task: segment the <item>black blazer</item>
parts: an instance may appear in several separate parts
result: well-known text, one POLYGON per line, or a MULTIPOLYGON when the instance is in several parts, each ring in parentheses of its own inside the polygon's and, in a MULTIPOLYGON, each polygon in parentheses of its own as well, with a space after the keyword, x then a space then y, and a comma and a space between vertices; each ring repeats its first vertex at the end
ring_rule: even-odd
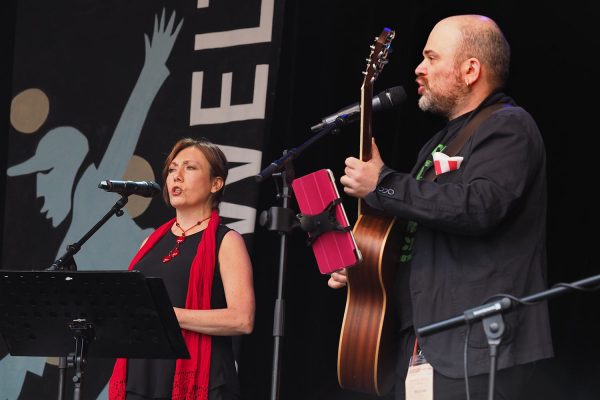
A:
MULTIPOLYGON (((439 175, 435 181, 416 180, 416 174, 438 143, 446 144, 477 111, 452 121, 423 147, 411 174, 397 172, 384 167, 376 190, 365 198, 369 205, 403 219, 418 222, 410 267, 399 269, 408 278, 410 298, 401 313, 412 314, 412 323, 416 328, 462 314, 466 310, 483 303, 491 296, 501 293, 522 297, 546 289, 546 159, 544 143, 538 128, 530 114, 505 95, 498 93, 487 98, 479 108, 498 102, 506 102, 514 105, 496 110, 480 125, 458 153, 463 159, 460 169, 439 175)), ((505 315, 506 330, 498 355, 498 369, 553 356, 547 306, 545 302, 534 306, 521 307, 505 315)), ((449 377, 459 378, 463 376, 463 354, 466 326, 418 338, 425 356, 437 371, 449 377)), ((471 328, 468 356, 469 373, 473 375, 489 372, 489 354, 487 342, 481 323, 476 323, 471 328)))

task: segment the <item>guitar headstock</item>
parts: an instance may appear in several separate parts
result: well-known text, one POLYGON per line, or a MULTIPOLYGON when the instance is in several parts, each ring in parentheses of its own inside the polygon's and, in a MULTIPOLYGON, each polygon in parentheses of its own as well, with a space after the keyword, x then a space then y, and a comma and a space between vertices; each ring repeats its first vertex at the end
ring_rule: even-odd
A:
MULTIPOLYGON (((361 89, 361 99, 360 103, 361 115, 361 127, 360 132, 361 136, 360 149, 360 160, 367 161, 371 159, 371 140, 372 136, 371 127, 372 101, 373 83, 388 62, 387 58, 390 51, 391 42, 395 36, 395 32, 388 28, 384 28, 379 36, 375 38, 375 42, 370 46, 371 50, 369 57, 366 59, 367 63, 366 69, 363 73, 365 77, 361 89)), ((368 207, 362 198, 359 201, 359 216, 364 209, 366 211, 368 207)))
POLYGON ((388 28, 384 28, 379 36, 375 38, 374 43, 370 46, 371 50, 369 57, 366 59, 367 63, 366 69, 363 73, 365 76, 364 83, 371 83, 376 79, 383 68, 388 62, 387 58, 390 50, 391 42, 395 36, 395 31, 388 28))

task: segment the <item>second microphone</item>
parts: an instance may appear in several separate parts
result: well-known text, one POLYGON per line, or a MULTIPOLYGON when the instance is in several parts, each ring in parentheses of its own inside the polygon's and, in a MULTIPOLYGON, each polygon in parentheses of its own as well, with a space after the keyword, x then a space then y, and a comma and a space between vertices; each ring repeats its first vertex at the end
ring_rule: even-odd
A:
MULTIPOLYGON (((404 102, 407 97, 405 90, 402 86, 398 86, 389 88, 381 92, 373 98, 373 112, 388 110, 404 102)), ((360 114, 360 104, 357 102, 340 110, 335 113, 323 118, 321 122, 309 128, 314 132, 320 130, 332 123, 339 117, 346 116, 346 122, 349 122, 360 114)))

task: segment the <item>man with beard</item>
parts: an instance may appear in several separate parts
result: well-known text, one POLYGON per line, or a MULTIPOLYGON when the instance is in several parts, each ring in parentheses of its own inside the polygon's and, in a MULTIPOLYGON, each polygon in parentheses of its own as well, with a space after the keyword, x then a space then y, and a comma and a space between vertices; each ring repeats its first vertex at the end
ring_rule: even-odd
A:
MULTIPOLYGON (((374 141, 370 160, 364 161, 351 157, 346 159, 345 174, 340 180, 347 194, 364 200, 367 205, 388 215, 407 221, 406 238, 398 245, 403 247, 395 285, 399 348, 395 391, 397 400, 405 398, 405 379, 411 356, 420 352, 425 364, 433 368, 432 381, 424 390, 432 390, 435 399, 471 399, 488 399, 490 373, 490 349, 481 322, 457 327, 430 335, 415 335, 419 327, 462 314, 466 310, 488 302, 496 294, 507 294, 518 298, 544 290, 546 286, 546 156, 542 137, 532 116, 502 92, 508 78, 510 47, 497 24, 488 17, 477 15, 459 15, 443 19, 433 27, 423 51, 423 59, 416 69, 420 109, 447 117, 448 124, 423 146, 411 173, 396 172, 385 165, 374 141)), ((536 361, 554 356, 546 302, 504 313, 505 330, 498 348, 494 399, 517 399, 531 376, 536 361)), ((332 274, 328 285, 334 288, 345 287, 348 278, 345 269, 332 274)), ((407 386, 406 398, 415 388, 407 386)))

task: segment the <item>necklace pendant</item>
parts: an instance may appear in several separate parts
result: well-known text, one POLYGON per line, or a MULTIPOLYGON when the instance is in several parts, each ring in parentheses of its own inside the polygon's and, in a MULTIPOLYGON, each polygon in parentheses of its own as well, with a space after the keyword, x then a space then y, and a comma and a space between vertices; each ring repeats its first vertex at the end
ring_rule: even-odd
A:
POLYGON ((166 263, 170 261, 175 257, 179 255, 180 251, 179 250, 179 246, 185 241, 186 237, 186 233, 195 227, 200 225, 204 221, 211 217, 208 217, 203 220, 199 221, 194 225, 187 229, 183 229, 177 221, 175 224, 181 231, 181 235, 176 238, 176 242, 175 246, 162 260, 163 263, 166 263))

